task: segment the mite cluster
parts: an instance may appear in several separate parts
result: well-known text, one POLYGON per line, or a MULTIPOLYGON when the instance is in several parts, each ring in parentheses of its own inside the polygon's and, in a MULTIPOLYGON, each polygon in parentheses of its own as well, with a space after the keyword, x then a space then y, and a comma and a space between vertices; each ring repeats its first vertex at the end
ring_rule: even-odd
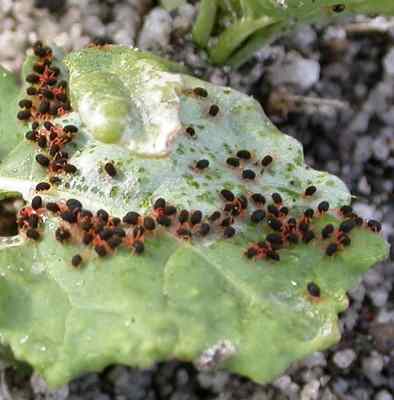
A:
POLYGON ((63 148, 71 142, 78 129, 74 125, 61 126, 49 121, 53 118, 64 115, 71 110, 70 102, 67 93, 67 82, 63 80, 58 80, 60 70, 53 65, 53 51, 48 47, 44 47, 41 42, 37 42, 33 48, 37 61, 33 64, 33 70, 25 79, 31 86, 26 89, 29 97, 20 101, 19 106, 23 109, 17 114, 18 119, 31 122, 31 129, 25 134, 25 138, 34 143, 41 149, 42 153, 36 155, 36 162, 42 167, 48 170, 50 183, 44 182, 37 185, 36 191, 48 190, 51 184, 57 185, 62 181, 56 175, 62 172, 72 174, 76 172, 77 168, 68 162, 69 155, 63 148))

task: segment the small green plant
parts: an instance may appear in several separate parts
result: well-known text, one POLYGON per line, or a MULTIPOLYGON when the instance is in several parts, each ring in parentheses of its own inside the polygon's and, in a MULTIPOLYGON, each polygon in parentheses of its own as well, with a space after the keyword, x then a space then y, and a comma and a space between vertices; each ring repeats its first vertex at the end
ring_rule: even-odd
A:
MULTIPOLYGON (((256 51, 279 35, 292 29, 300 24, 327 20, 332 17, 354 13, 394 15, 394 2, 389 0, 257 0, 200 0, 198 15, 193 30, 193 39, 196 44, 208 50, 210 61, 216 64, 227 64, 237 67, 241 65, 251 57, 256 51)), ((186 2, 185 0, 176 2, 162 0, 163 7, 170 9, 186 2)))
POLYGON ((177 359, 193 361, 200 368, 226 368, 263 383, 274 378, 296 360, 339 341, 337 314, 348 307, 346 293, 374 263, 387 257, 388 246, 379 233, 380 223, 359 218, 350 207, 351 196, 343 182, 328 173, 316 171, 304 164, 302 147, 296 140, 279 132, 268 120, 257 101, 232 89, 216 86, 187 75, 180 66, 136 50, 120 46, 91 47, 66 55, 37 43, 23 70, 23 87, 19 89, 10 73, 1 73, 1 148, 0 181, 1 199, 22 196, 26 205, 18 211, 19 235, 0 238, 0 332, 2 345, 11 350, 15 358, 33 366, 53 387, 62 384, 86 371, 99 371, 113 362, 145 368, 160 360, 177 359))

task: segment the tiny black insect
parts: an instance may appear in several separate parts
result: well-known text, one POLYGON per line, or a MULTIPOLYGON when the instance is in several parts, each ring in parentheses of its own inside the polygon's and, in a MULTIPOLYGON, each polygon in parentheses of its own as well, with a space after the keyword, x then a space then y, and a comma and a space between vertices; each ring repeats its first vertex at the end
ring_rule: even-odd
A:
POLYGON ((313 297, 320 297, 320 290, 319 286, 315 283, 313 282, 309 282, 307 285, 307 289, 309 294, 313 297))
POLYGON ((185 210, 181 210, 178 217, 178 221, 182 224, 188 221, 189 217, 189 213, 188 211, 184 209, 185 210))
POLYGON ((233 193, 230 191, 226 189, 222 189, 220 193, 221 193, 222 197, 226 200, 231 202, 234 201, 235 197, 233 193))
POLYGON ((48 100, 44 99, 45 100, 42 100, 38 107, 38 112, 42 113, 43 114, 47 113, 49 110, 50 104, 48 100))
POLYGON ((218 106, 214 104, 213 106, 212 104, 209 110, 209 114, 214 117, 215 116, 220 112, 218 111, 220 111, 218 106))
POLYGON ((304 193, 306 197, 307 196, 311 196, 315 194, 317 190, 316 186, 310 186, 306 188, 304 193))
POLYGON ((115 177, 117 175, 117 171, 115 167, 111 162, 108 162, 104 165, 104 169, 109 176, 111 177, 115 177))
POLYGON ((267 222, 270 227, 275 231, 281 231, 282 227, 282 224, 278 219, 274 218, 269 218, 267 222))
POLYGON ((60 211, 60 209, 58 205, 56 204, 58 203, 52 202, 48 202, 46 205, 47 210, 52 211, 50 212, 56 213, 60 211))
POLYGON ((95 248, 96 253, 101 257, 105 257, 107 255, 107 251, 104 245, 96 245, 95 248))
POLYGON ((336 253, 338 249, 338 245, 335 243, 331 243, 327 246, 326 251, 326 255, 331 256, 332 256, 336 253))
POLYGON ((251 215, 251 221, 254 223, 258 223, 264 220, 265 216, 265 214, 264 210, 259 209, 254 211, 253 212, 251 215))
POLYGON ((328 238, 333 234, 334 230, 334 226, 332 224, 328 224, 322 229, 321 234, 323 239, 327 239, 328 238))
POLYGON ((255 193, 251 195, 251 199, 253 200, 256 205, 264 205, 266 201, 265 197, 261 194, 259 193, 255 193))
POLYGON ((304 212, 304 216, 309 219, 313 218, 314 214, 314 210, 310 208, 308 210, 307 208, 304 212))
POLYGON ((291 228, 295 228, 297 226, 297 222, 295 218, 292 217, 287 220, 287 225, 291 228))
POLYGON ((142 241, 136 240, 133 244, 134 253, 137 254, 141 254, 144 252, 145 246, 144 248, 144 243, 142 241))
POLYGON ((210 225, 207 223, 202 223, 199 228, 199 233, 201 236, 205 236, 209 234, 210 230, 210 225))
POLYGON ((43 135, 39 136, 39 137, 37 141, 38 146, 43 149, 47 147, 47 140, 45 136, 43 135))
POLYGON ((78 132, 78 128, 76 126, 72 125, 65 125, 67 126, 63 126, 65 127, 63 128, 66 133, 74 133, 78 132))
POLYGON ((339 229, 341 232, 348 233, 352 231, 355 228, 356 224, 355 220, 351 219, 349 219, 344 221, 340 224, 339 229))
POLYGON ((22 110, 17 113, 17 117, 18 119, 24 121, 22 120, 27 120, 31 117, 31 113, 30 110, 22 110))
POLYGON ((87 232, 86 231, 83 235, 83 236, 82 240, 85 245, 89 245, 93 240, 93 235, 87 232))
POLYGON ((98 234, 102 240, 106 241, 112 237, 113 235, 113 230, 109 228, 104 228, 100 230, 98 234))
POLYGON ((108 212, 102 209, 101 209, 96 212, 96 215, 102 222, 107 223, 109 218, 109 216, 108 212))
POLYGON ((36 196, 32 198, 31 205, 34 210, 36 210, 40 208, 42 208, 42 198, 40 196, 36 196))
POLYGON ((248 199, 243 195, 241 195, 237 198, 240 204, 242 209, 245 210, 248 206, 248 199))
POLYGON ((372 219, 370 220, 369 220, 367 224, 370 229, 374 232, 380 232, 382 228, 381 224, 377 221, 372 219))
POLYGON ((342 234, 339 238, 339 240, 340 244, 341 244, 346 247, 350 245, 351 244, 351 240, 346 234, 342 234))
POLYGON ((234 236, 236 232, 234 228, 232 226, 229 226, 225 227, 223 234, 224 234, 224 238, 230 238, 234 236))
POLYGON ((154 209, 164 209, 166 207, 166 203, 165 199, 161 198, 158 198, 155 202, 153 206, 154 209))
POLYGON ((266 241, 267 241, 272 244, 279 245, 279 246, 283 245, 283 240, 281 235, 276 233, 271 233, 266 236, 266 241))
POLYGON ((230 166, 235 168, 239 167, 240 163, 239 159, 234 157, 229 157, 228 159, 227 157, 226 163, 230 166))
POLYGON ((45 191, 50 189, 51 187, 51 185, 49 183, 45 182, 41 182, 37 184, 35 188, 36 191, 45 191))
POLYGON ((64 167, 65 172, 68 173, 72 174, 76 173, 77 169, 73 164, 71 164, 67 163, 64 167))
POLYGON ((267 252, 267 257, 272 260, 276 261, 280 261, 280 255, 273 250, 271 250, 267 252))
POLYGON ((224 218, 221 222, 221 226, 225 227, 230 226, 233 222, 233 218, 231 217, 226 217, 228 218, 224 218))
POLYGON ((340 212, 341 212, 343 216, 347 217, 351 216, 351 215, 353 212, 353 208, 351 206, 345 205, 340 208, 340 212))
POLYGON ((177 209, 176 207, 171 205, 167 205, 164 210, 165 215, 170 216, 175 215, 177 213, 177 209))
POLYGON ((49 153, 53 158, 60 149, 60 146, 56 144, 53 144, 49 149, 49 153))
POLYGON ((42 154, 37 154, 35 158, 37 163, 44 167, 48 167, 50 162, 49 158, 42 154))
POLYGON ((28 99, 24 99, 20 100, 18 104, 22 108, 30 109, 32 106, 32 101, 28 99))
POLYGON ((168 216, 162 215, 163 216, 159 216, 157 219, 158 224, 163 226, 167 227, 171 226, 171 220, 168 216))
POLYGON ((30 228, 26 231, 26 235, 28 238, 36 241, 40 239, 40 234, 36 229, 30 228))
POLYGON ((214 222, 218 220, 219 218, 220 220, 221 214, 219 211, 214 211, 208 218, 208 219, 210 222, 214 222))
POLYGON ((245 160, 250 160, 251 158, 251 153, 247 150, 239 150, 236 154, 238 158, 245 160))
POLYGON ((71 262, 74 267, 79 267, 81 265, 82 261, 83 261, 81 256, 78 254, 77 254, 73 256, 71 262))
POLYGON ((287 237, 288 242, 294 244, 298 244, 299 240, 299 238, 297 234, 295 233, 290 233, 287 237))
POLYGON ((118 236, 111 236, 107 241, 106 239, 107 244, 113 249, 117 248, 122 242, 122 238, 118 236))
POLYGON ((271 204, 267 206, 267 210, 268 212, 276 217, 279 217, 280 213, 278 208, 275 205, 271 204))
POLYGON ((28 87, 26 90, 26 93, 31 96, 33 96, 37 95, 38 91, 35 87, 31 86, 32 87, 28 87))
POLYGON ((41 95, 48 100, 53 100, 55 96, 54 95, 52 91, 47 89, 41 89, 40 92, 41 95))
POLYGON ((278 193, 274 193, 271 195, 273 202, 274 200, 274 203, 279 205, 282 204, 282 200, 283 202, 281 195, 278 193))
POLYGON ((335 4, 337 5, 333 5, 332 8, 333 12, 337 13, 341 13, 341 12, 345 11, 346 7, 345 4, 335 4))
POLYGON ((143 225, 146 230, 153 231, 155 229, 156 225, 156 224, 153 218, 149 217, 144 217, 143 225))
POLYGON ((313 231, 309 230, 308 230, 307 231, 303 233, 303 237, 302 239, 304 243, 308 243, 314 239, 315 239, 315 233, 313 231))
POLYGON ((25 135, 25 137, 27 140, 34 141, 36 140, 36 132, 34 131, 28 131, 25 135))
POLYGON ((70 231, 64 228, 58 228, 55 233, 55 237, 59 242, 63 242, 68 240, 71 238, 71 234, 70 231))
POLYGON ((272 162, 273 160, 272 156, 268 155, 264 157, 261 162, 262 166, 265 167, 269 166, 272 162))
POLYGON ((26 82, 33 84, 38 83, 39 81, 39 76, 35 74, 30 74, 26 76, 26 82))
POLYGON ((298 227, 300 231, 305 233, 306 232, 309 230, 309 224, 306 222, 300 222, 298 227))
POLYGON ((125 237, 126 235, 126 233, 124 229, 118 226, 113 229, 113 234, 120 237, 125 237))
POLYGON ((208 96, 208 92, 203 88, 199 87, 197 87, 193 89, 193 93, 197 96, 201 97, 205 97, 204 98, 208 96))
POLYGON ((28 222, 30 226, 30 227, 36 229, 38 226, 39 222, 39 218, 37 214, 33 214, 29 216, 28 222))
POLYGON ((192 212, 190 219, 190 223, 193 225, 199 224, 201 222, 202 218, 202 212, 199 210, 195 210, 197 211, 192 212))
POLYGON ((209 161, 206 159, 202 159, 198 161, 197 160, 196 167, 196 168, 201 170, 205 169, 209 167, 209 161))
POLYGON ((254 180, 256 176, 256 174, 253 170, 249 169, 246 169, 242 171, 242 178, 248 180, 254 180))
POLYGON ((323 201, 319 203, 318 207, 318 211, 321 213, 327 212, 329 209, 329 203, 327 201, 323 201))
POLYGON ((189 240, 192 235, 192 233, 189 229, 183 228, 179 228, 176 232, 177 235, 182 237, 183 238, 187 240, 188 238, 189 240))
POLYGON ((77 222, 77 214, 71 211, 65 211, 61 213, 60 216, 63 220, 72 224, 77 222))
POLYGON ((288 207, 284 207, 286 206, 282 207, 281 207, 279 211, 281 215, 286 216, 289 214, 289 210, 288 207))
POLYGON ((258 253, 256 248, 254 247, 249 247, 246 251, 245 253, 244 253, 247 258, 251 259, 257 255, 258 253))
POLYGON ((66 202, 67 207, 71 210, 78 209, 82 209, 82 204, 79 200, 71 198, 72 199, 68 199, 66 202))
POLYGON ((193 127, 190 126, 186 128, 186 133, 190 136, 192 137, 195 136, 195 131, 193 127))
POLYGON ((128 212, 123 218, 123 222, 128 225, 134 225, 138 224, 140 216, 137 212, 131 211, 132 212, 128 212))

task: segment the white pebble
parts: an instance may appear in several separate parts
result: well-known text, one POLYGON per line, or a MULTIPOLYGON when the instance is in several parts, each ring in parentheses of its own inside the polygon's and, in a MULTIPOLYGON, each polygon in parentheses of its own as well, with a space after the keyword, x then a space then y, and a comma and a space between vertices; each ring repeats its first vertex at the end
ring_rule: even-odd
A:
POLYGON ((302 390, 300 395, 300 399, 303 400, 317 400, 319 395, 319 393, 320 383, 316 380, 314 380, 305 385, 302 390))
POLYGON ((144 24, 138 40, 138 46, 142 49, 162 49, 167 47, 170 40, 170 36, 172 28, 172 21, 171 17, 169 13, 163 9, 157 7, 152 10, 145 18, 144 24))
POLYGON ((386 390, 381 390, 375 395, 374 400, 393 400, 393 396, 386 390))
POLYGON ((356 358, 356 353, 351 349, 345 349, 335 353, 333 360, 334 362, 339 368, 344 369, 348 368, 353 362, 356 358))

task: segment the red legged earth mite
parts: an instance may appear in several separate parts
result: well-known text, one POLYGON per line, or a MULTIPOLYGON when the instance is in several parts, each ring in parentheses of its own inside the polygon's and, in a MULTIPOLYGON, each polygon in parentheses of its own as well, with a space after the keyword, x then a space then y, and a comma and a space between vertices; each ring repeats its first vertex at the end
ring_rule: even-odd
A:
POLYGON ((31 207, 35 210, 41 209, 43 206, 42 198, 39 196, 34 196, 31 202, 31 207))
POLYGON ((236 154, 238 158, 244 161, 249 161, 252 157, 251 153, 247 150, 239 150, 236 154))
POLYGON ((351 217, 352 213, 353 213, 353 209, 352 207, 348 205, 345 205, 341 207, 339 211, 343 217, 351 217))
POLYGON ((316 192, 317 190, 316 186, 310 185, 312 186, 308 186, 305 190, 304 195, 307 197, 313 196, 316 192))
POLYGON ((273 204, 269 204, 267 207, 267 211, 272 215, 278 218, 279 218, 280 214, 280 212, 278 208, 274 205, 273 204))
POLYGON ((231 217, 227 217, 223 218, 220 225, 223 227, 227 227, 233 224, 234 220, 233 217, 229 216, 231 217))
POLYGON ((198 224, 201 223, 203 215, 201 211, 200 210, 197 210, 193 211, 190 217, 190 224, 193 226, 198 224))
POLYGON ((309 282, 307 285, 307 290, 309 295, 315 298, 319 298, 321 294, 320 288, 319 287, 316 283, 312 282, 309 282))
POLYGON ((315 234, 312 230, 308 230, 304 232, 303 233, 302 239, 304 243, 308 243, 315 239, 315 234))
POLYGON ((69 240, 71 238, 71 234, 69 230, 68 229, 63 227, 60 227, 56 230, 55 235, 56 240, 57 240, 62 243, 69 240))
POLYGON ((249 169, 244 169, 242 172, 242 179, 249 180, 254 180, 256 176, 256 174, 253 170, 249 169))
POLYGON ((338 251, 338 247, 337 243, 331 243, 326 247, 326 251, 325 252, 327 256, 332 256, 338 251))
POLYGON ((281 196, 280 194, 275 192, 271 195, 273 202, 277 205, 282 205, 283 201, 281 196))
POLYGON ((166 227, 170 227, 172 223, 171 218, 165 215, 159 215, 156 219, 157 223, 162 226, 166 227))
POLYGON ((331 237, 334 232, 335 229, 333 225, 332 224, 328 224, 322 229, 321 233, 322 239, 327 239, 331 237))
POLYGON ((236 202, 240 204, 242 210, 246 210, 248 207, 248 200, 244 195, 240 195, 240 196, 236 198, 236 202))
POLYGON ((329 208, 329 203, 327 201, 323 201, 318 204, 318 210, 319 214, 323 214, 327 212, 328 212, 329 208))
POLYGON ((372 231, 376 233, 380 232, 382 228, 381 224, 377 221, 372 219, 370 219, 367 224, 368 228, 372 231))
POLYGON ((45 182, 41 182, 37 184, 35 188, 36 191, 46 191, 50 189, 51 187, 51 185, 49 183, 45 182))
POLYGON ((236 232, 235 230, 232 226, 229 226, 225 227, 225 228, 223 232, 224 238, 228 239, 229 238, 230 238, 234 236, 236 232))
POLYGON ((155 230, 156 226, 156 224, 153 218, 148 216, 149 217, 144 217, 143 224, 144 228, 148 231, 152 231, 155 230))
POLYGON ((218 221, 221 217, 221 212, 217 211, 214 211, 208 218, 209 222, 214 223, 218 221))
POLYGON ((140 219, 140 214, 136 212, 132 211, 129 211, 123 218, 123 223, 125 223, 127 225, 136 225, 139 223, 140 219))
POLYGON ((233 202, 235 198, 234 194, 230 191, 230 190, 224 189, 220 191, 221 195, 226 201, 233 202))
POLYGON ((26 93, 30 96, 36 96, 38 93, 38 89, 33 86, 31 86, 26 89, 26 93))
POLYGON ((47 210, 53 213, 58 213, 60 210, 60 208, 57 203, 53 202, 48 202, 46 205, 47 210))
POLYGON ((143 253, 145 249, 144 243, 142 241, 138 240, 135 240, 132 246, 134 251, 134 254, 139 255, 143 253))
POLYGON ((262 159, 261 163, 262 167, 268 167, 273 161, 273 157, 271 155, 267 155, 262 159))
POLYGON ((177 236, 181 237, 184 240, 190 240, 192 236, 192 232, 189 229, 181 227, 179 228, 178 228, 176 232, 177 236))
POLYGON ((304 217, 307 222, 310 222, 314 215, 314 210, 311 208, 309 208, 304 211, 304 217))
POLYGON ((209 166, 209 161, 206 159, 202 159, 198 161, 197 161, 195 165, 195 168, 198 170, 202 171, 208 168, 209 166))
POLYGON ((19 111, 17 114, 17 118, 22 121, 26 121, 30 119, 31 115, 31 111, 28 109, 24 109, 26 110, 19 111))
POLYGON ((77 254, 73 256, 71 262, 73 267, 78 268, 80 267, 83 261, 83 260, 80 254, 77 254))
POLYGON ((104 165, 104 169, 107 174, 111 177, 115 177, 117 175, 117 171, 113 163, 114 162, 108 162, 104 165))
POLYGON ((25 138, 30 141, 36 141, 37 139, 37 135, 36 131, 31 130, 29 131, 25 134, 25 138))
POLYGON ((24 99, 20 100, 18 104, 20 108, 31 109, 32 107, 32 101, 28 99, 24 99))
POLYGON ((251 218, 251 221, 255 224, 257 224, 263 221, 265 217, 265 213, 264 210, 258 209, 254 211, 253 211, 250 218, 251 218))
POLYGON ((27 228, 26 234, 27 238, 32 240, 37 241, 40 239, 40 234, 37 230, 33 228, 29 228, 28 230, 27 228))
POLYGON ((160 209, 164 210, 166 206, 166 202, 164 198, 158 198, 154 203, 153 207, 155 211, 156 210, 160 210, 160 209))
POLYGON ((280 208, 279 211, 281 217, 284 217, 288 215, 289 214, 289 210, 288 207, 283 206, 283 207, 280 208))
POLYGON ((216 104, 212 104, 214 105, 211 105, 208 112, 210 116, 214 117, 218 114, 220 110, 218 106, 216 104))
POLYGON ((245 256, 249 259, 251 259, 257 256, 258 254, 258 250, 255 245, 251 246, 244 252, 245 256))
POLYGON ((211 229, 209 224, 205 222, 202 222, 198 230, 198 233, 203 237, 207 236, 209 234, 210 230, 211 229))
POLYGON ((234 157, 229 157, 228 159, 227 157, 226 164, 229 166, 234 168, 238 168, 240 165, 240 160, 238 158, 234 157))
POLYGON ((188 136, 193 137, 195 137, 195 130, 192 126, 188 126, 185 131, 186 132, 188 136))
POLYGON ((299 243, 299 235, 298 237, 297 233, 289 233, 287 236, 287 240, 290 244, 294 244, 295 245, 299 243))
POLYGON ((356 224, 355 220, 351 219, 349 219, 344 221, 343 221, 338 228, 340 232, 346 233, 346 234, 351 232, 356 226, 356 224))
POLYGON ((172 216, 177 214, 177 208, 175 206, 171 205, 166 205, 166 207, 164 209, 164 214, 167 216, 172 216))
POLYGON ((275 218, 269 218, 267 222, 267 223, 270 227, 272 229, 275 231, 281 231, 283 226, 282 222, 275 218))
POLYGON ((96 244, 94 248, 95 250, 95 251, 99 257, 105 257, 107 254, 108 253, 106 248, 104 244, 96 244))
POLYGON ((190 213, 186 210, 185 209, 181 210, 178 216, 178 220, 180 224, 184 224, 184 223, 188 222, 190 213))
POLYGON ((204 98, 208 97, 208 93, 207 90, 201 87, 197 87, 193 89, 193 94, 199 97, 203 97, 204 98))
POLYGON ((331 8, 334 13, 341 13, 345 11, 346 9, 346 5, 344 4, 335 4, 337 5, 333 5, 331 8))
POLYGON ((253 193, 251 196, 252 201, 253 201, 256 206, 262 206, 266 203, 266 199, 265 198, 262 194, 258 193, 253 193))
POLYGON ((343 233, 338 236, 338 240, 339 244, 345 247, 346 247, 350 246, 351 242, 351 240, 348 235, 347 235, 343 233))

